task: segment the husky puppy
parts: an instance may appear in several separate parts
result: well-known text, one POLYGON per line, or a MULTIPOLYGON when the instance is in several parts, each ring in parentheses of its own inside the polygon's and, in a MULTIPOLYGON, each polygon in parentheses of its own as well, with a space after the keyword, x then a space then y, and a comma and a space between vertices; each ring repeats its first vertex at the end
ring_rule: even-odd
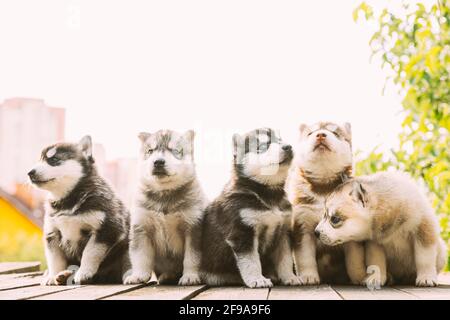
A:
POLYGON ((437 275, 442 269, 447 259, 447 253, 445 244, 440 236, 437 218, 426 196, 409 176, 404 173, 396 172, 384 172, 368 176, 360 177, 349 181, 340 187, 327 198, 325 215, 316 230, 321 241, 332 246, 350 241, 366 241, 366 262, 368 266, 378 266, 380 270, 380 285, 385 284, 388 272, 395 284, 415 284, 419 286, 437 286, 437 275))
POLYGON ((303 285, 315 285, 321 282, 332 283, 347 283, 349 275, 353 282, 359 283, 366 275, 364 261, 355 261, 352 249, 353 243, 349 243, 345 258, 342 246, 329 247, 325 245, 316 239, 314 232, 323 215, 323 203, 326 196, 333 191, 340 184, 350 177, 352 173, 351 127, 349 123, 341 125, 329 122, 321 122, 311 126, 303 124, 300 127, 300 136, 293 165, 290 171, 286 188, 288 192, 289 199, 293 205, 293 247, 297 274, 298 274, 303 285), (348 276, 346 269, 347 262, 348 276))
POLYGON ((132 266, 132 273, 125 279, 124 284, 143 283, 149 280, 153 270, 158 278, 159 283, 178 283, 182 285, 194 285, 200 283, 199 271, 201 230, 201 220, 206 203, 202 190, 196 177, 193 155, 194 147, 194 131, 188 131, 183 134, 167 130, 162 130, 153 134, 147 133, 138 134, 141 141, 140 164, 140 183, 131 215, 130 248, 130 255, 132 266))
POLYGON ((251 288, 272 287, 272 280, 287 285, 300 285, 299 281, 293 271, 293 262, 289 238, 291 213, 291 206, 286 197, 284 186, 289 166, 293 157, 291 146, 284 143, 272 129, 265 128, 252 131, 242 136, 235 134, 233 140, 234 163, 231 180, 219 197, 206 208, 203 226, 202 255, 201 270, 205 282, 210 285, 243 284, 251 288))
POLYGON ((122 203, 115 195, 106 182, 98 175, 92 154, 92 144, 90 136, 85 136, 78 144, 60 143, 49 146, 42 151, 41 160, 28 174, 31 183, 40 188, 49 191, 50 196, 46 204, 44 223, 45 251, 49 271, 42 284, 47 285, 62 285, 73 272, 66 269, 71 265, 80 266, 74 275, 74 283, 122 283, 122 276, 128 267, 128 242, 129 214, 122 203))

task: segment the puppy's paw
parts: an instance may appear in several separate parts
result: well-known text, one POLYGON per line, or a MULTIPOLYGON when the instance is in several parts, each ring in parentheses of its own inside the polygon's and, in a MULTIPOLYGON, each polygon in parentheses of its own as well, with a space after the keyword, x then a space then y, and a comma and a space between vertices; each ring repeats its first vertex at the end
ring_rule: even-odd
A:
POLYGON ((201 281, 200 276, 196 273, 186 273, 188 274, 183 274, 178 283, 180 285, 184 286, 197 285, 201 283, 201 281))
POLYGON ((82 270, 81 268, 77 270, 74 276, 74 283, 78 285, 81 284, 85 284, 90 283, 95 275, 95 272, 90 271, 86 270, 82 270))
POLYGON ((282 285, 289 286, 297 286, 301 285, 300 279, 296 276, 293 274, 289 276, 280 277, 281 283, 282 285))
POLYGON ((146 283, 150 280, 151 276, 151 273, 132 273, 132 274, 128 276, 123 280, 123 284, 128 285, 135 284, 146 283))
POLYGON ((382 277, 383 276, 373 275, 369 275, 362 281, 361 285, 367 286, 366 287, 370 290, 372 290, 379 289, 386 284, 386 276, 382 277))
POLYGON ((269 279, 262 276, 258 277, 257 277, 246 280, 245 283, 249 288, 268 288, 273 287, 272 281, 269 279))
POLYGON ((320 283, 320 278, 317 272, 315 271, 311 271, 313 272, 304 272, 299 275, 299 278, 298 276, 301 285, 319 285, 320 283))
POLYGON ((55 280, 58 285, 67 285, 69 284, 68 281, 70 277, 74 274, 74 271, 72 270, 64 270, 60 272, 55 276, 55 280))
POLYGON ((429 275, 426 274, 422 275, 418 275, 416 279, 416 286, 423 287, 433 287, 438 285, 437 276, 435 275, 429 275))
POLYGON ((55 276, 47 275, 45 276, 44 276, 40 284, 43 286, 47 286, 58 285, 60 284, 56 281, 56 277, 55 276))

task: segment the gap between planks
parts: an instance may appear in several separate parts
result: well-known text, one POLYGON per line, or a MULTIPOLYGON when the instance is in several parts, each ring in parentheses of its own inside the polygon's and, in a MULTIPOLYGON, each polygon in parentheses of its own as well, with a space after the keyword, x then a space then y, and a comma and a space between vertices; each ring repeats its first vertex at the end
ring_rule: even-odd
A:
POLYGON ((382 287, 381 289, 371 290, 365 287, 361 286, 334 286, 332 287, 341 298, 345 300, 415 300, 419 298, 415 296, 406 292, 404 292, 393 287, 382 287))
POLYGON ((90 285, 80 286, 74 289, 67 292, 66 291, 56 292, 36 297, 30 300, 97 300, 107 298, 111 296, 117 295, 129 292, 146 286, 147 285, 152 285, 152 283, 147 284, 127 285, 90 285))
POLYGON ((269 293, 269 288, 262 288, 252 289, 244 287, 210 287, 196 295, 192 300, 267 300, 269 293))
POLYGON ((271 288, 268 296, 268 300, 342 300, 338 293, 329 285, 320 285, 316 286, 301 286, 285 287, 279 286, 271 288))
POLYGON ((191 299, 196 296, 200 293, 208 288, 206 285, 190 286, 178 286, 156 285, 145 286, 136 290, 134 290, 119 294, 110 296, 103 300, 187 300, 191 299))
POLYGON ((17 288, 34 286, 40 284, 41 280, 42 272, 30 272, 32 273, 16 274, 0 275, 0 292, 2 291, 9 290, 17 288))
POLYGON ((40 270, 40 267, 41 263, 39 262, 3 262, 1 263, 0 264, 0 275, 18 273, 35 272, 40 270))

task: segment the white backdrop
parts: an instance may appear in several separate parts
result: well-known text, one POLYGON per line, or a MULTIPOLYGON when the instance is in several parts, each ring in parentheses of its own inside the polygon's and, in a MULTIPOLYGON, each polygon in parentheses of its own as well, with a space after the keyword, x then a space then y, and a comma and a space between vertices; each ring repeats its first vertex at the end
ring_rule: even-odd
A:
MULTIPOLYGON (((287 141, 295 143, 299 124, 323 120, 348 121, 352 123, 355 149, 369 151, 378 144, 384 149, 394 146, 400 126, 400 98, 390 89, 384 97, 381 93, 385 76, 376 63, 369 64, 370 51, 368 43, 373 28, 364 24, 354 24, 351 13, 360 1, 265 1, 261 0, 197 1, 74 1, 0 1, 0 99, 18 96, 42 98, 50 105, 65 107, 67 111, 67 139, 78 140, 83 134, 90 133, 96 142, 104 144, 108 158, 136 156, 138 148, 137 132, 167 128, 178 130, 195 129, 197 133, 197 158, 199 175, 208 194, 212 196, 218 193, 229 176, 231 134, 263 126, 278 128, 287 141)), ((377 7, 382 8, 388 1, 377 1, 377 7)))

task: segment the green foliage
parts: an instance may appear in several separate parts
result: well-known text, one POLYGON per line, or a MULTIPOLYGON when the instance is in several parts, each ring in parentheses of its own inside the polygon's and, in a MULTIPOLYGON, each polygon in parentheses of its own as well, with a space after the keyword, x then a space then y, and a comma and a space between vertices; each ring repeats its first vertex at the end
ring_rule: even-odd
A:
POLYGON ((450 144, 450 0, 441 0, 429 8, 420 3, 413 5, 403 3, 401 12, 395 13, 388 9, 376 14, 371 6, 363 2, 354 10, 353 17, 355 21, 362 19, 376 24, 377 28, 370 41, 373 56, 378 58, 388 74, 387 80, 392 82, 398 89, 403 98, 402 104, 404 117, 402 125, 403 130, 399 137, 399 148, 384 155, 374 150, 368 157, 357 164, 357 174, 367 174, 393 167, 410 172, 415 178, 423 181, 429 189, 433 205, 440 218, 443 236, 448 242, 450 238, 450 155, 448 151, 450 144))

